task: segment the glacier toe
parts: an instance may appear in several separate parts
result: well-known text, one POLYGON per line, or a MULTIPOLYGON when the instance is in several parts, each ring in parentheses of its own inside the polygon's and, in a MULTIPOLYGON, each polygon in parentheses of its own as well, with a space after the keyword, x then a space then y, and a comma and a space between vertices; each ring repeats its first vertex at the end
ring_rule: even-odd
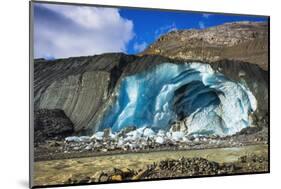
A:
POLYGON ((113 132, 117 132, 126 127, 133 126, 140 128, 148 127, 155 131, 162 130, 168 130, 174 121, 184 119, 188 127, 188 134, 197 135, 215 135, 224 136, 234 134, 244 128, 250 126, 251 122, 249 115, 256 110, 257 106, 256 99, 248 88, 241 83, 229 79, 222 74, 212 69, 210 65, 201 63, 192 63, 179 64, 165 63, 158 65, 147 71, 124 77, 117 90, 115 103, 106 113, 99 126, 100 131, 106 128, 111 128, 113 132))

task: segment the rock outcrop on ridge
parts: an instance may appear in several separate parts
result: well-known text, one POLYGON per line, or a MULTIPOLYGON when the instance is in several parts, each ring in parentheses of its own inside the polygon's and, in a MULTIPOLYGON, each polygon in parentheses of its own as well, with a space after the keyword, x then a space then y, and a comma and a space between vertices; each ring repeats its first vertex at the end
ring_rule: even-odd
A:
POLYGON ((239 60, 259 65, 263 70, 268 70, 268 22, 235 22, 233 23, 227 23, 222 25, 201 30, 194 29, 173 31, 160 37, 156 42, 152 44, 143 52, 140 54, 154 54, 163 55, 172 58, 192 59, 212 62, 224 59, 239 60))

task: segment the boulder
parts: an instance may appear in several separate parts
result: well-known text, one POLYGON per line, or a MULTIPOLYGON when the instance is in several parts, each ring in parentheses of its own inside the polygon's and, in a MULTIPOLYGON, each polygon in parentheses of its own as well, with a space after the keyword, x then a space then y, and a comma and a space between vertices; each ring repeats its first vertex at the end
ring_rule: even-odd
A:
POLYGON ((183 121, 177 121, 173 124, 171 125, 170 130, 172 132, 187 132, 188 130, 188 128, 186 124, 185 120, 181 120, 183 121))
POLYGON ((42 142, 48 139, 57 138, 61 138, 61 139, 74 133, 74 126, 70 119, 66 116, 63 110, 55 109, 49 110, 51 109, 39 109, 41 110, 36 110, 34 113, 34 142, 42 142))
POLYGON ((124 128, 119 132, 119 134, 117 135, 124 137, 130 132, 136 130, 136 127, 134 126, 129 126, 124 128))

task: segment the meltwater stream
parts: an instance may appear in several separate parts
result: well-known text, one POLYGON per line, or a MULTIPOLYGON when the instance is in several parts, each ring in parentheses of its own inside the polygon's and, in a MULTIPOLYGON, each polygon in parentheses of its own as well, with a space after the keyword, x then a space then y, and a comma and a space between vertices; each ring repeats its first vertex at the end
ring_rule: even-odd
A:
POLYGON ((107 112, 105 117, 99 126, 99 130, 110 127, 113 132, 117 132, 124 128, 129 126, 142 127, 148 127, 157 130, 161 129, 168 130, 173 121, 185 118, 188 125, 188 134, 210 135, 210 134, 222 136, 231 135, 250 125, 249 113, 255 111, 257 104, 255 98, 248 88, 240 83, 230 80, 222 74, 213 70, 210 65, 199 63, 190 63, 180 64, 164 63, 154 67, 153 69, 123 78, 118 89, 116 101, 114 105, 107 112))

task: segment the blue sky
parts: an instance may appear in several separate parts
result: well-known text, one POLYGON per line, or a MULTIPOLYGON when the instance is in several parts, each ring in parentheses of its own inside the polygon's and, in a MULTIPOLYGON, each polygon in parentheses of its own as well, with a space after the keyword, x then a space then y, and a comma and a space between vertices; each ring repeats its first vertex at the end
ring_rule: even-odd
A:
POLYGON ((35 58, 61 58, 75 56, 82 56, 98 54, 109 52, 122 52, 130 54, 138 53, 145 49, 148 45, 152 43, 160 36, 172 30, 187 29, 204 29, 213 26, 219 25, 227 22, 242 21, 267 21, 266 17, 249 16, 218 14, 210 14, 191 12, 178 12, 143 9, 115 8, 100 8, 85 6, 61 5, 35 3, 34 10, 34 44, 35 58))

